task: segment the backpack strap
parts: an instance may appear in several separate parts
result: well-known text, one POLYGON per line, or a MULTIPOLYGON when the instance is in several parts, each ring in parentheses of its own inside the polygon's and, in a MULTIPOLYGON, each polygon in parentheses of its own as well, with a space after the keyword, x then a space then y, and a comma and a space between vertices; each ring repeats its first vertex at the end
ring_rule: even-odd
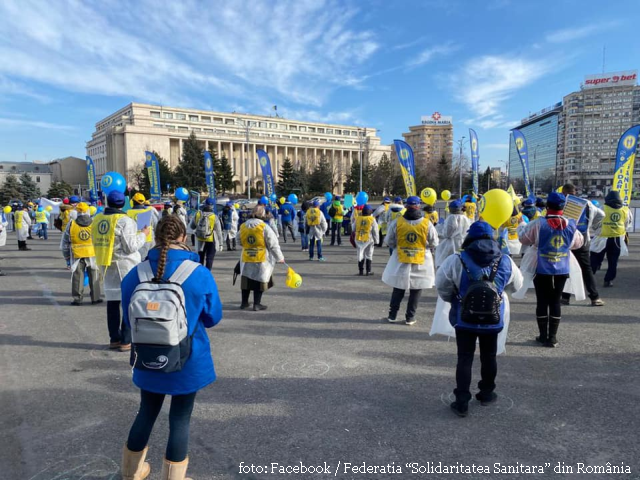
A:
POLYGON ((502 254, 501 254, 492 266, 491 272, 489 277, 488 280, 489 281, 493 283, 498 271, 500 263, 501 263, 502 259, 502 254))
POLYGON ((140 283, 151 282, 155 276, 150 265, 150 262, 147 260, 138 265, 137 270, 140 283))
POLYGON ((175 284, 182 285, 196 269, 200 264, 190 260, 184 260, 176 270, 171 276, 168 281, 175 284))

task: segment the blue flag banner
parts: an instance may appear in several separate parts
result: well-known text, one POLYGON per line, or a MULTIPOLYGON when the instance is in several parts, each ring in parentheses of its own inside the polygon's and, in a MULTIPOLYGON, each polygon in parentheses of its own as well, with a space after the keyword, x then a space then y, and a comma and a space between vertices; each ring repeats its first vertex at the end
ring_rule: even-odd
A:
POLYGON ((98 194, 96 178, 94 162, 90 156, 86 156, 87 173, 88 179, 88 183, 90 194, 91 202, 98 202, 98 194))
POLYGON ((416 196, 415 170, 415 165, 413 152, 411 147, 405 142, 401 140, 394 140, 395 149, 399 161, 407 195, 408 196, 416 196))
POLYGON ((269 198, 275 193, 275 188, 272 170, 270 160, 268 154, 263 150, 256 150, 261 168, 263 176, 263 180, 265 196, 269 198))
MULTIPOLYGON (((216 191, 215 186, 215 175, 213 165, 213 160, 210 152, 206 151, 204 152, 205 170, 205 178, 208 191, 209 197, 214 199, 215 204, 217 204, 217 199, 216 191)), ((217 211, 217 205, 213 209, 217 211)))
POLYGON ((470 141, 471 160, 472 166, 472 172, 473 190, 476 195, 478 195, 478 180, 479 158, 479 147, 477 135, 473 129, 469 129, 470 141))
POLYGON ((536 195, 531 191, 529 171, 528 156, 528 149, 526 139, 524 135, 517 129, 513 129, 512 131, 516 147, 521 163, 523 170, 523 181, 524 179, 526 197, 533 197, 536 195))
POLYGON ((637 145, 640 135, 640 124, 630 128, 622 134, 618 144, 612 189, 619 191, 620 195, 625 206, 629 205, 631 198, 633 183, 633 174, 637 145))
POLYGON ((157 202, 161 201, 161 191, 160 180, 159 163, 156 156, 153 152, 145 151, 145 159, 146 157, 145 166, 147 169, 148 176, 150 184, 150 199, 157 202))

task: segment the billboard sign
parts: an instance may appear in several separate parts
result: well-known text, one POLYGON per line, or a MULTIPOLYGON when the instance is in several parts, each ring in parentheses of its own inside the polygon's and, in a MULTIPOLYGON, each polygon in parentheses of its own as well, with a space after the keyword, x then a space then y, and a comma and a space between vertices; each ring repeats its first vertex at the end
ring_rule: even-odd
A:
POLYGON ((637 82, 637 70, 631 70, 627 71, 589 75, 585 76, 585 80, 582 88, 593 88, 617 86, 635 86, 637 82))
POLYGON ((452 125, 452 116, 442 116, 439 112, 435 112, 430 116, 421 116, 421 125, 452 125))

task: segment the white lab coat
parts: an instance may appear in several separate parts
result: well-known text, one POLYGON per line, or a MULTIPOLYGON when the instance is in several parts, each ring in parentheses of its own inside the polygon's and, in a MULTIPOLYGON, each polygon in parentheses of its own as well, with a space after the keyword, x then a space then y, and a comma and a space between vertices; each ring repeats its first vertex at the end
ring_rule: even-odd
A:
MULTIPOLYGON (((369 233, 369 240, 365 242, 355 240, 356 245, 358 262, 359 262, 365 259, 372 260, 373 256, 373 252, 375 247, 379 241, 379 227, 374 217, 371 225, 371 229, 369 233)), ((361 216, 357 218, 361 218, 361 216)))
POLYGON ((436 268, 440 267, 449 256, 456 253, 460 250, 467 232, 472 222, 462 213, 458 214, 452 214, 447 217, 438 231, 440 242, 436 249, 435 260, 436 268))
POLYGON ((5 246, 6 244, 7 233, 8 223, 8 219, 6 215, 2 212, 0 212, 0 247, 5 246))
MULTIPOLYGON (((274 231, 268 227, 264 227, 264 237, 267 250, 266 261, 259 263, 246 263, 241 261, 241 275, 245 276, 255 281, 262 283, 268 283, 273 273, 274 267, 276 263, 284 259, 284 257, 281 251, 278 239, 274 231)), ((252 228, 262 223, 262 220, 256 219, 250 219, 245 222, 248 228, 252 228)))
POLYGON ((315 226, 309 226, 309 240, 313 239, 322 241, 322 240, 327 229, 327 221, 321 211, 320 214, 320 224, 315 226))
MULTIPOLYGON (((26 241, 29 235, 30 230, 31 226, 31 219, 29 213, 23 210, 19 210, 21 211, 14 212, 14 216, 22 215, 22 227, 19 229, 17 229, 17 237, 18 241, 26 241)), ((16 227, 18 222, 16 220, 16 227)))

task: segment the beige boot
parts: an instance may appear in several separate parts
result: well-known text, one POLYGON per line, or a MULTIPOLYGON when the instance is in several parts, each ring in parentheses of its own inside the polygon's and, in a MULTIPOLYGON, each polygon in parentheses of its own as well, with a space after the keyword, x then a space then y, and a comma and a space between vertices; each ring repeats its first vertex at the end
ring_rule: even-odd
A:
POLYGON ((163 465, 161 479, 164 480, 193 480, 186 477, 186 475, 188 464, 188 456, 184 461, 180 462, 171 462, 165 459, 163 461, 163 465))
POLYGON ((151 468, 149 464, 145 462, 146 455, 148 451, 148 446, 142 451, 138 452, 134 452, 128 449, 126 445, 123 450, 122 468, 122 480, 144 480, 149 476, 151 468))

